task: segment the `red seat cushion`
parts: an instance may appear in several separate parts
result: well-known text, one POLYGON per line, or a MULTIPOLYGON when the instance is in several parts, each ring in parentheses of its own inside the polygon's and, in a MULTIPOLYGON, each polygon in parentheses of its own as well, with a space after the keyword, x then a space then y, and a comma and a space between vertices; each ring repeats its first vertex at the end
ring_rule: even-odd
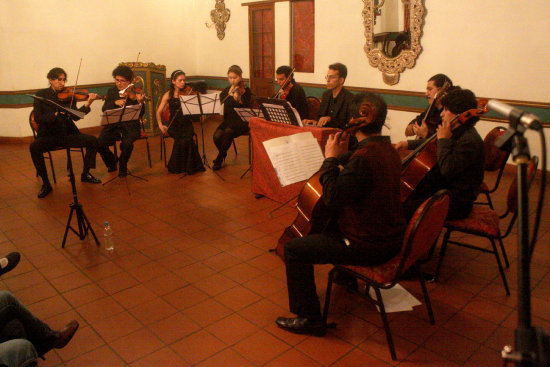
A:
POLYGON ((395 278, 397 269, 402 259, 402 256, 398 255, 387 262, 378 266, 374 266, 368 267, 347 265, 342 267, 349 269, 366 277, 380 284, 391 283, 395 278))
POLYGON ((500 219, 496 212, 487 207, 474 205, 472 211, 468 217, 464 219, 445 221, 445 227, 454 230, 462 231, 462 232, 492 237, 499 237, 500 235, 499 225, 500 219))

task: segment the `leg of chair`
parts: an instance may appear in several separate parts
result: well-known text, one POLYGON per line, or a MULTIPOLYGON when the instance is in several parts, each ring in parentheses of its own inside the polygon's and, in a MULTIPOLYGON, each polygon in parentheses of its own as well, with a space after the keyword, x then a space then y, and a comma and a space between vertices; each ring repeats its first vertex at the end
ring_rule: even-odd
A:
POLYGON ((151 157, 150 153, 150 149, 147 137, 145 137, 146 142, 146 146, 147 150, 148 160, 150 168, 152 168, 151 157))
POLYGON ((335 267, 329 272, 328 277, 328 281, 326 291, 325 299, 325 303, 323 311, 323 321, 325 325, 327 324, 328 314, 329 310, 332 287, 333 282, 336 271, 335 267))
POLYGON ((506 252, 505 247, 504 249, 502 238, 499 238, 499 243, 502 253, 504 261, 506 265, 506 268, 509 268, 509 261, 506 252))
POLYGON ((164 141, 162 132, 161 131, 160 138, 160 160, 163 160, 163 147, 164 141))
POLYGON ((430 322, 434 325, 435 321, 432 308, 430 299, 427 290, 423 274, 422 273, 419 266, 415 265, 413 267, 416 273, 422 288, 424 299, 426 306, 430 322))
POLYGON ((82 146, 80 149, 83 161, 84 161, 85 157, 84 159, 85 155, 84 153, 84 149, 82 146))
POLYGON ((491 209, 494 210, 493 204, 490 196, 489 193, 485 193, 485 194, 487 198, 488 204, 491 209))
POLYGON ((391 333, 389 326, 381 293, 379 287, 373 286, 376 293, 377 300, 377 304, 379 308, 380 314, 384 327, 391 356, 392 360, 396 360, 396 356, 395 349, 391 333))
POLYGON ((439 277, 440 268, 445 254, 448 241, 451 232, 448 228, 445 233, 444 237, 440 252, 438 261, 435 274, 434 277, 434 281, 437 282, 439 277))
POLYGON ((53 161, 51 154, 51 153, 49 150, 47 153, 49 157, 52 173, 53 178, 54 182, 55 184, 56 182, 56 177, 54 168, 53 161))
POLYGON ((236 155, 238 155, 236 146, 234 138, 232 142, 234 148, 235 154, 236 155))
POLYGON ((503 269, 499 254, 498 253, 496 245, 493 238, 490 239, 492 245, 493 251, 495 255, 499 270, 505 289, 507 295, 509 296, 510 294, 509 288, 507 282, 506 277, 504 273, 504 269, 503 269))

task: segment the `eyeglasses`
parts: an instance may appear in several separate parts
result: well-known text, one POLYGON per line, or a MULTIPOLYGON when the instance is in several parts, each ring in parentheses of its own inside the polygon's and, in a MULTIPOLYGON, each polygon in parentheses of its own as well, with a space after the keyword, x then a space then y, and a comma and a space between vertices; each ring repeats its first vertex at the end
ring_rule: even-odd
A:
POLYGON ((330 80, 339 78, 339 76, 333 75, 326 75, 325 78, 328 82, 330 80))

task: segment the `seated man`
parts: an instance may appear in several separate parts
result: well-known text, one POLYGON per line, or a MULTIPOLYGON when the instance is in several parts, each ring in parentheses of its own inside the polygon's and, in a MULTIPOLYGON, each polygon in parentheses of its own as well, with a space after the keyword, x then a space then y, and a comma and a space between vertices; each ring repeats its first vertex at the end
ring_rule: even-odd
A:
POLYGON ((381 136, 381 130, 387 114, 387 106, 381 98, 373 94, 367 93, 356 96, 356 103, 359 111, 369 111, 353 133, 359 142, 355 151, 343 153, 347 144, 341 132, 329 137, 325 149, 325 160, 322 166, 323 173, 320 178, 323 189, 322 201, 333 216, 322 233, 315 233, 289 241, 284 248, 290 311, 296 314, 296 318, 279 317, 275 323, 280 327, 294 333, 322 336, 326 333, 326 326, 322 321, 319 300, 316 292, 313 264, 325 264, 376 265, 384 263, 396 255, 400 250, 406 224, 402 214, 402 207, 400 201, 400 184, 401 164, 400 159, 387 136, 381 136))
POLYGON ((442 107, 440 101, 441 96, 438 94, 446 82, 452 87, 452 82, 449 77, 443 74, 436 74, 428 80, 426 88, 426 97, 431 107, 434 102, 434 99, 437 94, 438 99, 430 109, 429 107, 423 112, 412 120, 408 125, 405 131, 405 136, 417 136, 417 138, 425 138, 434 134, 441 121, 441 117, 442 107), (425 124, 421 123, 425 118, 425 124), (427 117, 424 116, 428 113, 427 117))
POLYGON ((353 116, 353 94, 344 88, 344 84, 347 74, 347 68, 344 64, 338 63, 330 64, 326 77, 327 91, 323 92, 319 112, 319 117, 317 121, 313 120, 304 120, 303 124, 310 124, 327 127, 343 129, 353 116))
POLYGON ((293 73, 292 69, 288 66, 279 66, 276 71, 276 81, 280 88, 286 87, 277 93, 279 97, 288 101, 298 112, 302 120, 307 119, 308 115, 308 106, 305 93, 302 87, 295 81, 293 73))
MULTIPOLYGON (((74 122, 77 118, 59 112, 56 107, 36 99, 33 106, 34 117, 38 127, 37 137, 30 146, 31 157, 38 175, 42 178, 43 184, 38 194, 38 198, 45 198, 52 190, 46 169, 43 153, 58 147, 86 147, 86 152, 83 169, 80 181, 97 184, 102 182, 89 173, 90 168, 95 168, 96 156, 98 141, 94 136, 80 133, 74 122)), ((68 74, 61 68, 57 67, 50 70, 46 76, 51 87, 37 91, 36 95, 68 108, 76 109, 76 100, 59 101, 58 94, 64 89, 68 74)), ((87 114, 91 111, 90 106, 97 97, 95 93, 90 93, 87 102, 77 110, 87 114)))
MULTIPOLYGON (((425 200, 441 189, 449 189, 450 203, 447 219, 461 219, 466 217, 470 214, 484 176, 484 167, 485 157, 483 141, 474 126, 480 117, 472 117, 460 126, 457 120, 455 127, 451 127, 451 121, 463 112, 477 108, 477 101, 474 93, 469 90, 458 87, 451 87, 440 101, 443 108, 441 113, 442 123, 437 129, 437 165, 430 170, 404 203, 404 213, 406 218, 410 218, 418 206, 425 200)), ((396 143, 396 149, 414 149, 421 144, 423 140, 410 140, 396 143)))

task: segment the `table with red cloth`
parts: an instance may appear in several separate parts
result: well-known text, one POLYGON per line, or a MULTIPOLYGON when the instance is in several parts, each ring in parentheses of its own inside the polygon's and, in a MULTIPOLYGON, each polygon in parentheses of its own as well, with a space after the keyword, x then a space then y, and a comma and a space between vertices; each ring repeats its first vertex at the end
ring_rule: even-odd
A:
POLYGON ((306 126, 302 127, 275 122, 271 122, 261 118, 253 117, 249 122, 252 151, 252 192, 256 194, 260 194, 281 203, 294 203, 293 198, 298 196, 305 182, 303 181, 282 187, 275 170, 271 162, 263 145, 263 142, 278 137, 291 135, 304 132, 311 132, 318 142, 323 152, 327 140, 329 135, 334 134, 341 130, 334 128, 323 128, 311 126, 306 126))

